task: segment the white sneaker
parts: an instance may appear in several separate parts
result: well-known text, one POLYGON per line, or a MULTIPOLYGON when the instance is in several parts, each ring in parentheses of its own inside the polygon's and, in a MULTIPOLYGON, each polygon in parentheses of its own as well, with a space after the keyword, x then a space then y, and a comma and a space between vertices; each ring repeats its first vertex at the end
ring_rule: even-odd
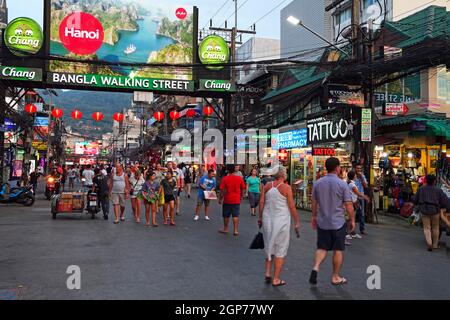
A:
POLYGON ((206 221, 210 221, 211 220, 207 215, 205 218, 206 221))
POLYGON ((362 239, 362 236, 358 234, 356 234, 352 236, 354 240, 355 239, 362 239))
POLYGON ((198 221, 200 217, 197 215, 194 217, 194 221, 198 221))
POLYGON ((350 235, 347 235, 346 238, 346 240, 351 240, 354 238, 350 235))

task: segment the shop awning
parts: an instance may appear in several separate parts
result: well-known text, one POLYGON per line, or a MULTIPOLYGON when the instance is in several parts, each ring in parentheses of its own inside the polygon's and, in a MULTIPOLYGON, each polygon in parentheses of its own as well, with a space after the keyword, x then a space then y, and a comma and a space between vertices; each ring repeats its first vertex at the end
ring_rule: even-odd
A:
POLYGON ((450 124, 448 121, 442 120, 430 120, 418 118, 417 121, 426 121, 427 123, 427 128, 434 134, 432 135, 444 137, 448 140, 450 141, 450 124))
POLYGON ((424 122, 427 127, 427 133, 435 136, 444 137, 448 140, 450 140, 450 119, 447 119, 445 114, 441 114, 428 112, 419 116, 417 115, 411 115, 407 116, 390 118, 381 120, 378 127, 386 127, 410 124, 415 121, 424 122))

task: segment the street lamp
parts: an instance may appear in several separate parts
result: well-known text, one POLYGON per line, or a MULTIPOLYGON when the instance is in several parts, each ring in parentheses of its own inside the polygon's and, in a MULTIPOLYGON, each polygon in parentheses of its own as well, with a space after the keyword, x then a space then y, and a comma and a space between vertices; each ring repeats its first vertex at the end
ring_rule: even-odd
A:
POLYGON ((287 18, 287 21, 294 25, 303 27, 304 28, 315 35, 322 40, 329 44, 333 47, 347 56, 348 56, 348 54, 340 48, 335 45, 318 33, 304 24, 302 21, 292 15, 287 18))

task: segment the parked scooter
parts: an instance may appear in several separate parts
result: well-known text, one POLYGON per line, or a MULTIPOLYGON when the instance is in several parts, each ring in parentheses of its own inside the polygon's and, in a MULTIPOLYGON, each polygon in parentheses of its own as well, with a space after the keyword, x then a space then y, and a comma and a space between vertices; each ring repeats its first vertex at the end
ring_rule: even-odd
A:
POLYGON ((29 185, 25 187, 18 187, 10 188, 10 184, 6 183, 1 186, 0 191, 0 203, 5 204, 17 203, 29 207, 33 205, 35 201, 35 198, 33 194, 33 186, 29 185))
POLYGON ((52 175, 49 175, 46 180, 46 184, 45 195, 47 200, 51 200, 51 199, 55 194, 59 194, 60 190, 60 178, 52 175))

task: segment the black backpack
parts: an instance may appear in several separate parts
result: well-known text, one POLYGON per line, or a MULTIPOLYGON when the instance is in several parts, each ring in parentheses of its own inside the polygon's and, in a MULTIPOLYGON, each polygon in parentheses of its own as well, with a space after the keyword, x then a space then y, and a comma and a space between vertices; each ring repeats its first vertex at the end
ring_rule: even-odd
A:
POLYGON ((105 196, 109 194, 109 188, 108 181, 108 177, 107 177, 103 175, 99 175, 95 180, 97 192, 100 196, 105 196))

